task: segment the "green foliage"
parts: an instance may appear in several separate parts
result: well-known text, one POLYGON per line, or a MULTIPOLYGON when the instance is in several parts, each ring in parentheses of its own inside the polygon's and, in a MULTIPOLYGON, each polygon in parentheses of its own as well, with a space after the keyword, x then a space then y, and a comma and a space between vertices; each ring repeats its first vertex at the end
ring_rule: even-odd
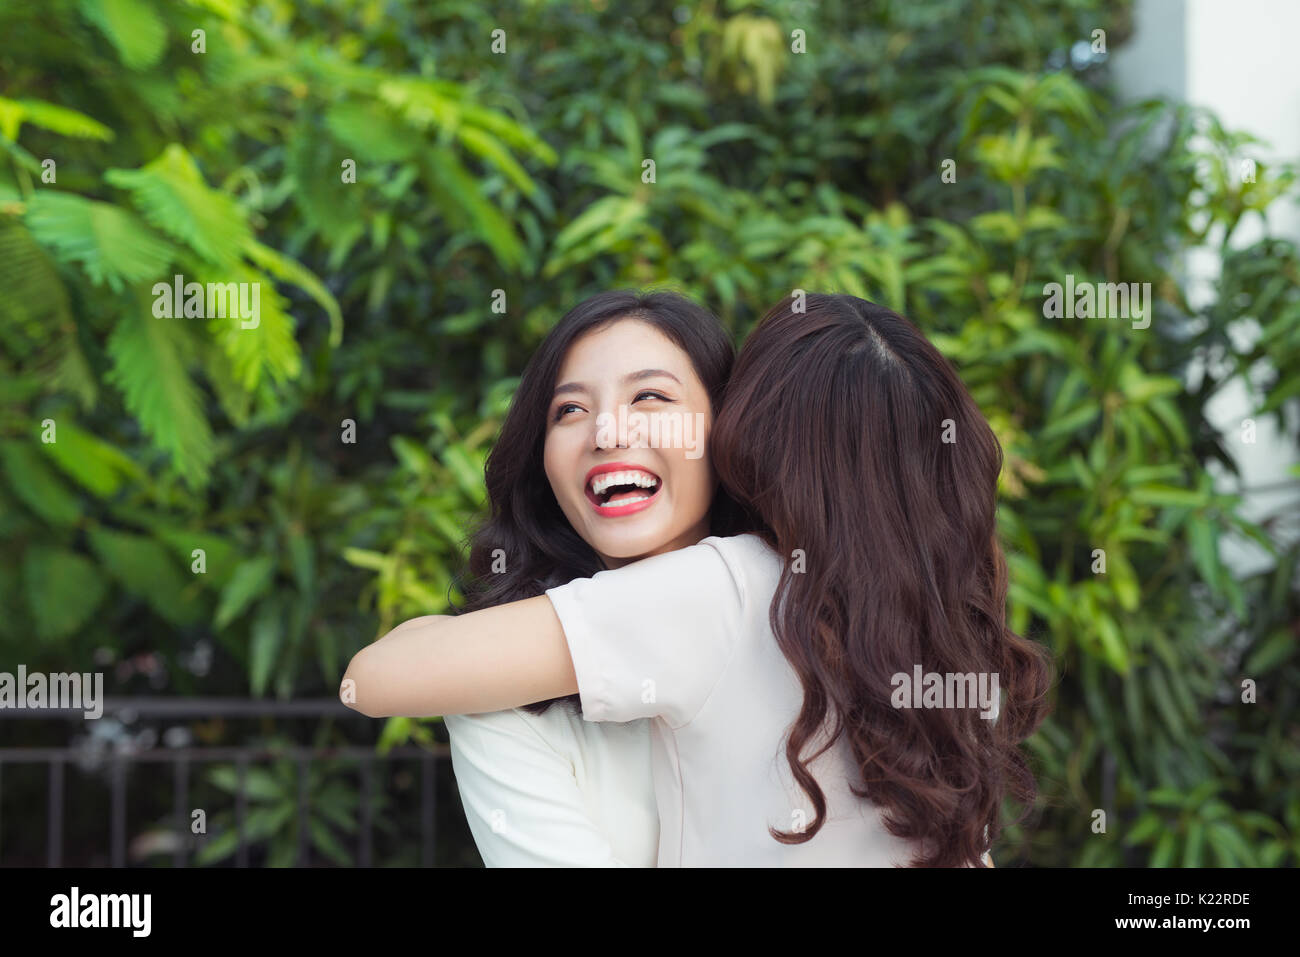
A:
MULTIPOLYGON (((66 0, 0 8, 0 518, 0 655, 54 668, 103 648, 161 653, 181 692, 332 695, 349 655, 403 618, 444 611, 482 495, 482 465, 521 368, 554 320, 581 298, 606 288, 668 284, 713 307, 739 338, 770 304, 795 289, 842 291, 882 302, 912 317, 954 362, 1004 445, 1000 523, 1011 573, 1010 623, 1058 654, 1054 715, 1030 743, 1042 793, 1032 829, 1009 828, 994 854, 999 864, 1246 866, 1300 863, 1300 769, 1296 747, 1296 546, 1285 546, 1277 516, 1248 519, 1230 485, 1233 435, 1218 432, 1205 411, 1225 382, 1246 381, 1254 418, 1294 435, 1300 364, 1300 251, 1275 236, 1240 246, 1238 226, 1294 194, 1296 170, 1259 164, 1252 179, 1238 174, 1256 142, 1201 111, 1156 100, 1120 107, 1100 58, 1072 65, 1071 49, 1103 23, 1112 53, 1129 33, 1129 0, 1054 0, 1013 8, 987 0, 729 4, 654 4, 290 3, 66 0), (261 323, 155 317, 153 284, 185 281, 260 283, 261 323), (1044 286, 1076 281, 1151 283, 1152 321, 1047 318, 1044 286), (1222 251, 1223 272, 1205 305, 1188 303, 1177 257, 1206 242, 1222 251), (196 641, 213 638, 225 664, 199 685, 180 663, 196 641), (1222 563, 1221 541, 1255 546, 1264 570, 1241 579, 1222 563), (505 23, 507 53, 491 53, 490 31, 505 23), (806 32, 807 53, 791 52, 794 24, 806 32), (1244 678, 1257 682, 1257 703, 1241 703, 1244 678), (1229 330, 1244 320, 1259 328, 1247 341, 1229 330), (207 53, 192 53, 193 30, 204 29, 207 53), (41 441, 44 420, 57 423, 56 443, 41 441)), ((285 864, 294 851, 291 770, 273 770, 249 824, 285 864)), ((311 827, 318 852, 332 857, 351 793, 342 790, 311 827)), ((392 722, 384 742, 428 738, 427 726, 392 722)), ((225 821, 205 860, 234 853, 225 821)))
MULTIPOLYGON (((247 767, 243 784, 249 804, 243 827, 243 840, 250 847, 265 852, 267 867, 296 867, 300 847, 298 831, 299 767, 290 760, 280 758, 267 767, 247 767)), ((329 861, 338 866, 354 866, 357 862, 352 851, 359 827, 359 797, 353 782, 356 775, 355 764, 339 760, 312 763, 307 771, 307 792, 311 797, 305 823, 308 831, 306 843, 315 859, 329 861)), ((200 866, 231 859, 238 850, 240 836, 234 812, 222 810, 211 817, 207 838, 195 857, 200 866)), ((231 766, 218 766, 207 772, 207 782, 230 796, 231 801, 239 792, 238 770, 231 766)), ((372 797, 373 826, 380 834, 391 834, 395 828, 387 816, 391 813, 389 797, 380 789, 372 797)), ((275 739, 267 743, 270 748, 286 746, 284 739, 275 739)))

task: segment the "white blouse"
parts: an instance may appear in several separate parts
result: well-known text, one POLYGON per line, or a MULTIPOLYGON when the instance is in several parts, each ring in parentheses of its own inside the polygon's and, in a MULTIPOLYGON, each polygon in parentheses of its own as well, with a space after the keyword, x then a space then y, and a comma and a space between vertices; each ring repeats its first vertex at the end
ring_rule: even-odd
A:
POLYGON ((656 862, 659 830, 651 768, 650 721, 586 723, 565 702, 557 702, 541 715, 518 709, 489 713, 445 716, 454 773, 470 829, 486 867, 654 867, 656 862))
POLYGON ((885 830, 877 807, 848 789, 853 762, 846 736, 808 765, 827 798, 827 823, 809 842, 785 846, 768 834, 768 826, 789 832, 813 821, 811 802, 794 781, 784 751, 785 734, 798 715, 803 698, 801 685, 770 631, 769 609, 782 567, 781 558, 756 536, 710 537, 697 544, 547 590, 571 651, 586 721, 619 722, 652 717, 654 785, 660 818, 659 866, 906 866, 916 847, 885 830))

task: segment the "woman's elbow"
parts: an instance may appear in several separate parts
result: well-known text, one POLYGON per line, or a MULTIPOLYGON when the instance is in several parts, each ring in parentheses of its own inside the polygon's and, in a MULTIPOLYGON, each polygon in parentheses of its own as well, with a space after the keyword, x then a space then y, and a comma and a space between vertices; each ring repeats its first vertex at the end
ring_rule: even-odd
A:
POLYGON ((365 657, 368 647, 355 654, 350 662, 341 682, 339 693, 340 701, 353 710, 372 718, 389 717, 384 711, 382 698, 376 694, 377 684, 368 678, 365 663, 365 657))

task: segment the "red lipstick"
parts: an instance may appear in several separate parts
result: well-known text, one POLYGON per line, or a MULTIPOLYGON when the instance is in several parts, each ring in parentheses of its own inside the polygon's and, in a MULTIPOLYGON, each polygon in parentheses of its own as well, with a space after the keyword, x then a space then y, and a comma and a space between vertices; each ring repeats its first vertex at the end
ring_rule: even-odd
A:
POLYGON ((650 469, 634 463, 620 462, 612 462, 593 467, 587 474, 584 484, 584 491, 588 500, 595 512, 603 517, 621 517, 641 511, 653 505, 663 486, 663 480, 650 469), (601 496, 593 491, 593 481, 601 475, 621 471, 633 471, 645 473, 654 477, 657 482, 653 489, 645 489, 647 497, 627 504, 617 505, 603 505, 601 496))

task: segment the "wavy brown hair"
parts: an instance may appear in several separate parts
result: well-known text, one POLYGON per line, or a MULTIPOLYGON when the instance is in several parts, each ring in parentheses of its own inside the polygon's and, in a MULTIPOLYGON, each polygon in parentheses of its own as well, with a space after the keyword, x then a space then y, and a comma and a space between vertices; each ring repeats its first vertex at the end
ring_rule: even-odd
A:
POLYGON ((995 528, 997 481, 1003 459, 1000 444, 950 362, 908 321, 886 308, 847 295, 806 294, 806 312, 789 296, 767 314, 742 348, 711 436, 711 454, 721 481, 739 503, 761 519, 761 536, 786 560, 771 607, 770 627, 803 687, 803 704, 786 740, 786 758, 815 810, 815 820, 800 834, 768 829, 783 844, 811 841, 824 824, 827 800, 807 765, 846 733, 859 772, 852 791, 880 807, 884 824, 897 837, 919 842, 913 866, 963 866, 977 862, 1000 834, 999 811, 1005 795, 1019 800, 1028 814, 1036 793, 1035 779, 1019 746, 1046 717, 1052 658, 1043 646, 1015 634, 1006 624, 1007 569, 995 528), (1003 699, 993 721, 980 717, 978 708, 896 708, 891 702, 894 674, 910 676, 918 663, 924 672, 997 674, 1003 699), (833 733, 808 757, 802 752, 824 724, 833 733), (802 549, 803 570, 790 560, 802 549))

